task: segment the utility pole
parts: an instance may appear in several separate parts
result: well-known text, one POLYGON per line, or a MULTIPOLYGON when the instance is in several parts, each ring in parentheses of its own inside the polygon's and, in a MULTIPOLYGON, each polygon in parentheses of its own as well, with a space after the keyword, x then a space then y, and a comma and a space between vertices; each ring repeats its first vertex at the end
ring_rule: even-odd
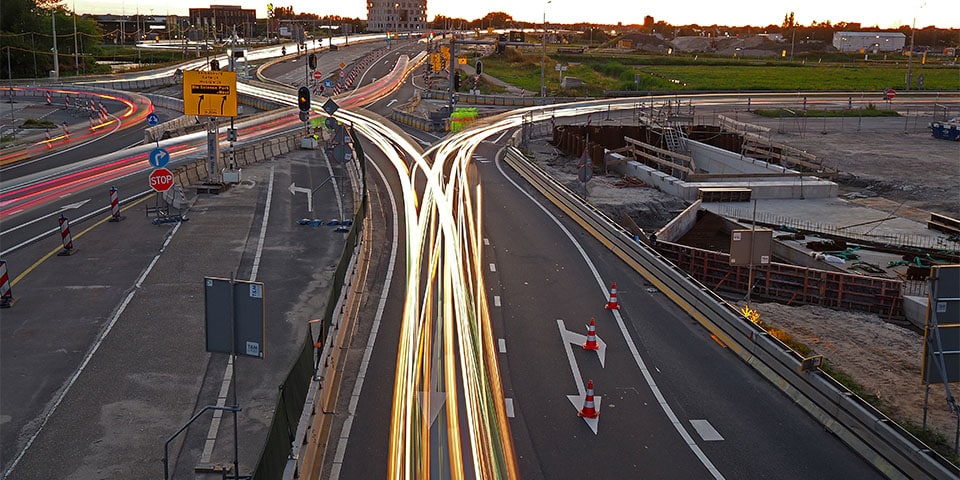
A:
POLYGON ((77 27, 76 11, 75 2, 74 0, 73 13, 74 39, 74 51, 75 63, 77 70, 78 77, 81 73, 80 69, 79 54, 79 47, 77 27))
POLYGON ((59 79, 59 66, 57 44, 57 35, 55 18, 56 16, 56 9, 52 9, 51 12, 52 14, 53 46, 52 50, 53 54, 53 64, 54 68, 53 73, 53 79, 59 79))
POLYGON ((916 21, 914 16, 911 32, 910 47, 908 59, 908 70, 906 78, 906 90, 911 90, 913 81, 912 80, 912 64, 914 51, 914 47, 915 25, 916 21))

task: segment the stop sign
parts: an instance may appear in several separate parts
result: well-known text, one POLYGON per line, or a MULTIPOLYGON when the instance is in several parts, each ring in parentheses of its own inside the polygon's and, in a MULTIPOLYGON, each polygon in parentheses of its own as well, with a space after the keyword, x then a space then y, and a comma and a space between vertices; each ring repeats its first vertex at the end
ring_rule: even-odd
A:
POLYGON ((149 180, 150 187, 156 191, 163 192, 169 189, 173 186, 174 180, 172 173, 167 168, 157 168, 150 173, 149 180))

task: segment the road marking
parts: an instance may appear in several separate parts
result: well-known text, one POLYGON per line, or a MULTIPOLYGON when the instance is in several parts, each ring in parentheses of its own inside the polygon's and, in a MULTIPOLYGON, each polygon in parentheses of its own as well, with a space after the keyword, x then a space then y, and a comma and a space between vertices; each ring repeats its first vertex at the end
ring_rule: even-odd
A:
POLYGON ((691 424, 704 441, 720 441, 724 440, 723 438, 711 424, 706 420, 698 419, 700 420, 690 420, 691 424))
POLYGON ((498 342, 498 347, 499 353, 504 354, 506 353, 506 348, 505 339, 499 337, 498 342))
MULTIPOLYGON (((586 396, 586 390, 582 380, 582 376, 579 369, 571 347, 572 343, 583 343, 587 337, 566 330, 562 319, 558 319, 557 321, 564 347, 574 378, 579 393, 575 395, 567 395, 567 398, 578 412, 584 404, 586 396)), ((598 423, 599 417, 592 418, 582 417, 594 434, 598 434, 598 423)), ((595 409, 599 412, 601 403, 601 396, 594 395, 595 409)))
POLYGON ((505 404, 506 416, 509 418, 514 418, 515 416, 514 403, 512 398, 507 397, 505 400, 505 404))
POLYGON ((490 263, 489 266, 491 272, 496 272, 496 265, 494 263, 490 263))
MULTIPOLYGON (((657 402, 690 450, 696 455, 703 465, 715 479, 719 480, 724 478, 722 474, 695 442, 667 402, 646 366, 634 342, 627 329, 619 310, 611 310, 628 347, 646 382, 657 400, 657 402)), ((596 282, 604 295, 608 294, 606 282, 601 277, 596 267, 576 238, 550 210, 523 188, 503 170, 501 159, 504 148, 497 153, 497 168, 503 177, 547 215, 558 227, 576 248, 592 273, 596 282)))
POLYGON ((500 307, 501 305, 501 297, 497 295, 496 295, 492 298, 494 298, 494 304, 496 307, 500 307))
MULTIPOLYGON (((39 425, 20 452, 9 466, 3 473, 2 478, 7 478, 12 472, 39 435, 42 430, 85 369, 123 313, 141 287, 143 282, 155 266, 161 255, 180 228, 183 223, 177 223, 169 234, 160 251, 152 260, 135 282, 135 288, 131 290, 121 303, 115 314, 110 319, 106 327, 100 334, 90 350, 84 357, 77 369, 62 388, 52 405, 46 412, 42 418, 39 425)), ((108 221, 110 217, 107 217, 78 234, 75 238, 108 221)), ((33 266, 31 270, 61 249, 57 247, 33 266)), ((144 201, 150 197, 144 197, 144 201)), ((25 271, 20 278, 27 273, 25 271)))
MULTIPOLYGON (((258 275, 272 203, 272 196, 275 173, 275 166, 271 166, 263 217, 249 281, 254 282, 258 275)), ((214 410, 213 416, 202 452, 200 463, 210 463, 224 410, 214 410)), ((222 407, 226 405, 229 388, 232 382, 234 370, 234 357, 228 357, 228 363, 224 373, 221 388, 216 405, 222 407)))
POLYGON ((489 239, 485 237, 483 240, 484 245, 489 246, 490 244, 490 243, 489 239))
POLYGON ((387 192, 393 214, 391 251, 387 271, 381 292, 380 299, 362 359, 361 364, 348 407, 348 417, 344 423, 340 434, 329 479, 334 480, 339 479, 354 418, 356 413, 363 384, 369 365, 378 332, 381 324, 390 286, 391 286, 397 257, 397 246, 399 237, 397 215, 397 206, 394 193, 385 175, 376 162, 370 162, 380 176, 386 186, 387 192))

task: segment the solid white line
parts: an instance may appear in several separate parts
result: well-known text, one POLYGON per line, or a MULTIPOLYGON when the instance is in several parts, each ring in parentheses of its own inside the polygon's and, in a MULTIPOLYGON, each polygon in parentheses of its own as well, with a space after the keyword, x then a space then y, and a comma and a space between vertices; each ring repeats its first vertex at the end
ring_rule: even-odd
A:
POLYGON ((352 425, 356 412, 364 380, 372 355, 373 349, 382 319, 389 290, 392 280, 397 257, 397 253, 399 233, 398 229, 397 208, 393 191, 384 173, 376 163, 371 161, 367 165, 372 165, 377 171, 386 186, 387 194, 391 204, 391 210, 394 216, 392 236, 393 238, 389 263, 379 302, 362 360, 356 383, 354 387, 348 409, 348 416, 342 427, 329 479, 334 480, 339 479, 352 425))
POLYGON ((514 418, 515 416, 514 402, 512 398, 506 397, 505 400, 505 404, 506 416, 509 418, 514 418))
MULTIPOLYGON (((130 291, 112 317, 80 364, 60 391, 51 407, 44 413, 40 424, 22 449, 4 473, 2 478, 7 478, 12 472, 39 435, 43 428, 63 401, 67 394, 78 379, 113 328, 141 286, 143 281, 154 267, 162 253, 162 249, 144 270, 135 283, 135 289, 130 291)), ((171 231, 162 248, 167 246, 179 229, 182 223, 177 223, 171 231)))
MULTIPOLYGON (((275 174, 275 165, 271 166, 262 222, 250 277, 249 282, 256 281, 260 265, 272 203, 272 196, 275 174)), ((212 455, 219 432, 220 420, 223 414, 223 410, 215 410, 208 432, 200 461, 202 463, 209 463, 212 455)), ((232 382, 234 362, 232 356, 228 358, 228 363, 224 373, 221 388, 216 405, 222 407, 226 405, 227 399, 227 393, 232 382)))
POLYGON ((510 132, 510 129, 506 129, 497 137, 498 138, 492 142, 495 144, 496 144, 500 142, 503 138, 505 136, 510 132))
POLYGON ((498 341, 498 349, 499 353, 503 354, 506 353, 506 348, 505 339, 503 338, 499 338, 498 341))
MULTIPOLYGON (((645 380, 665 414, 691 450, 715 479, 719 480, 725 478, 721 474, 699 447, 676 416, 660 391, 642 359, 632 338, 627 330, 619 310, 612 310, 618 325, 631 353, 645 380)), ((604 296, 608 295, 605 284, 596 267, 583 248, 573 235, 545 206, 519 185, 509 176, 504 172, 501 159, 504 148, 498 152, 496 159, 496 165, 502 176, 531 201, 549 217, 567 237, 578 251, 592 273, 604 296)), ((562 325, 562 321, 558 320, 561 325, 561 330, 565 330, 562 325)), ((572 351, 567 355, 572 357, 572 351)))

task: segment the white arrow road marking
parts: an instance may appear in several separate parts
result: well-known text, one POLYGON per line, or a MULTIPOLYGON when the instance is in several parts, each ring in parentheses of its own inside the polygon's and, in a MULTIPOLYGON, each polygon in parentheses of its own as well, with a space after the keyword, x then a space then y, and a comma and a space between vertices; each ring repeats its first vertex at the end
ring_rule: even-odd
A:
POLYGON ((312 212, 312 190, 308 188, 298 187, 295 186, 295 182, 292 182, 288 188, 288 189, 293 196, 298 192, 307 194, 308 206, 308 212, 312 212))
MULTIPOLYGON (((578 391, 578 395, 568 395, 567 397, 578 413, 585 402, 586 392, 578 366, 572 350, 571 344, 576 343, 581 345, 586 339, 585 335, 580 335, 566 330, 562 319, 558 319, 557 322, 566 352, 578 391)), ((599 418, 586 418, 582 418, 596 435, 598 431, 598 422, 599 418)), ((596 409, 599 413, 601 404, 601 396, 595 394, 594 399, 596 409)))
POLYGON ((60 209, 51 213, 37 218, 28 222, 23 223, 8 229, 5 229, 3 233, 9 233, 37 222, 60 214, 68 210, 79 208, 91 200, 90 198, 82 201, 62 206, 60 209))
MULTIPOLYGON (((445 392, 429 392, 429 413, 430 425, 432 426, 438 417, 439 413, 445 402, 446 396, 445 392)), ((422 405, 424 399, 423 396, 425 392, 419 392, 421 404, 422 405)))
POLYGON ((394 104, 394 103, 398 101, 397 99, 392 99, 388 104, 387 106, 388 108, 394 104))

